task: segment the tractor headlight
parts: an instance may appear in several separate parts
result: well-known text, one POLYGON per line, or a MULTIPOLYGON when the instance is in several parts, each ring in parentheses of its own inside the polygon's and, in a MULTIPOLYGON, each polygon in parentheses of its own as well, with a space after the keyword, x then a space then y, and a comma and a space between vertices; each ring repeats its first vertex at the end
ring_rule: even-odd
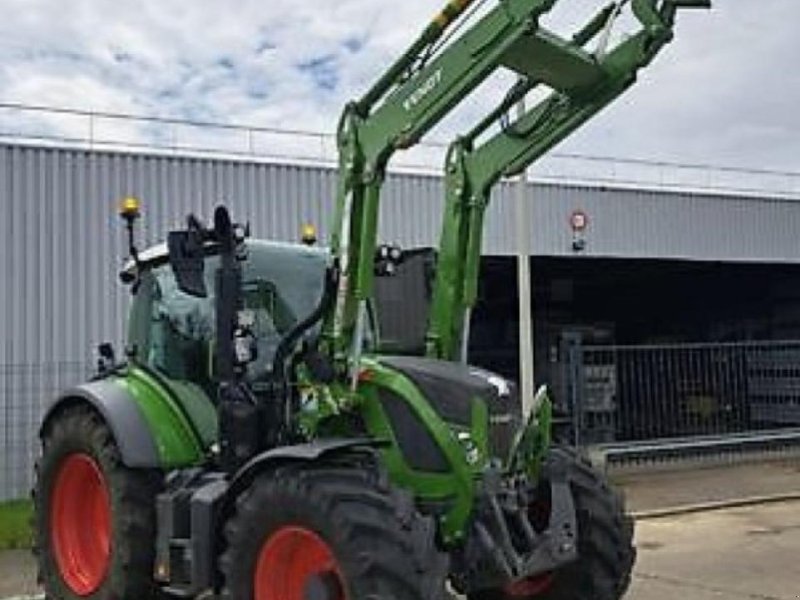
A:
POLYGON ((456 435, 458 440, 464 449, 465 453, 465 457, 468 464, 473 465, 477 464, 480 459, 480 452, 474 440, 469 432, 460 432, 456 435))

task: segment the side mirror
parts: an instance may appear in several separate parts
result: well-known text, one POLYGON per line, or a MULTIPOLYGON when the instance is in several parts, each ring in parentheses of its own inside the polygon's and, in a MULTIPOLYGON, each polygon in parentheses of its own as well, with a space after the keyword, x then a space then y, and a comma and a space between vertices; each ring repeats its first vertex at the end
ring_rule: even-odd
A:
POLYGON ((97 350, 98 354, 97 367, 98 373, 102 375, 108 372, 114 368, 116 364, 116 359, 114 349, 112 344, 108 342, 100 343, 97 350))
POLYGON ((184 293, 197 297, 203 298, 207 297, 204 274, 204 233, 195 217, 190 217, 188 230, 170 232, 168 236, 168 244, 169 260, 179 288, 184 293))

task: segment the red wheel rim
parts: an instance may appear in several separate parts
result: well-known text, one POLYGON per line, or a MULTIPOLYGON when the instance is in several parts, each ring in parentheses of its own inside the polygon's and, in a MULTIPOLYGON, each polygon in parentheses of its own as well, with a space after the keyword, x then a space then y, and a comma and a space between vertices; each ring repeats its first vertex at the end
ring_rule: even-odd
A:
POLYGON ((342 579, 336 559, 326 542, 314 532, 299 526, 285 526, 273 533, 264 544, 259 555, 254 576, 254 600, 305 600, 311 587, 316 587, 316 597, 326 600, 346 600, 342 579))
POLYGON ((525 579, 511 583, 505 586, 504 591, 506 595, 515 598, 532 598, 545 592, 551 587, 553 580, 552 574, 547 573, 534 577, 525 579))
POLYGON ((80 596, 87 596, 97 590, 105 577, 109 566, 111 550, 111 514, 109 494, 102 471, 94 459, 83 453, 75 453, 67 456, 60 465, 52 493, 50 516, 51 537, 56 562, 63 580, 74 593, 80 596))

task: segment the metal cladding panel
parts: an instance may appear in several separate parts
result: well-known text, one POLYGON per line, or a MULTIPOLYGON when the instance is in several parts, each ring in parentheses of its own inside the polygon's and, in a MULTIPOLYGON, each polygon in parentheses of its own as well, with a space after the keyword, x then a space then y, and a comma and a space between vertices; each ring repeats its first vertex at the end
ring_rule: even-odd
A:
MULTIPOLYGON (((91 359, 97 342, 122 339, 128 291, 118 283, 118 270, 127 252, 123 227, 116 213, 119 199, 130 194, 142 199, 144 215, 138 226, 140 247, 162 241, 167 231, 181 225, 189 211, 210 220, 214 206, 223 202, 231 208, 235 217, 250 221, 254 236, 297 242, 302 224, 310 222, 318 226, 321 241, 327 239, 333 213, 336 183, 335 173, 332 169, 181 157, 92 152, 77 150, 0 145, 0 181, 5 215, 3 226, 2 282, 3 364, 32 364, 91 359)), ((432 245, 439 237, 442 184, 437 178, 418 176, 390 176, 382 209, 382 239, 407 245, 432 245)))
MULTIPOLYGON (((800 199, 730 196, 636 190, 604 189, 548 185, 528 186, 531 219, 528 225, 533 255, 563 256, 676 259, 739 262, 800 262, 800 246, 797 242, 797 233, 800 229, 800 199), (572 250, 573 235, 570 226, 570 216, 577 209, 588 215, 588 226, 583 235, 586 245, 584 252, 576 253, 572 250)), ((490 245, 494 251, 503 254, 509 248, 502 248, 495 237, 490 245)), ((493 230, 489 235, 496 236, 498 232, 493 230)), ((507 230, 506 237, 514 233, 507 230)))
MULTIPOLYGON (((505 255, 516 254, 518 250, 517 241, 517 226, 519 183, 503 182, 495 187, 491 195, 485 218, 485 230, 483 242, 483 253, 489 255, 505 255)), ((536 236, 529 236, 529 249, 533 248, 540 228, 536 226, 536 236)), ((529 206, 529 217, 533 215, 533 208, 529 206)), ((531 196, 535 195, 534 190, 527 189, 531 196)))
POLYGON ((3 246, 0 252, 0 286, 2 286, 0 293, 0 330, 2 334, 0 341, 0 364, 6 364, 9 360, 7 355, 10 337, 8 335, 10 328, 10 304, 12 292, 8 286, 10 269, 12 256, 9 250, 12 228, 11 220, 9 216, 10 208, 10 195, 11 185, 8 163, 0 153, 0 234, 3 246))
MULTIPOLYGON (((126 195, 137 195, 145 204, 140 239, 142 247, 163 239, 165 232, 181 224, 189 211, 209 219, 215 204, 225 202, 238 218, 250 220, 254 236, 296 241, 302 223, 316 223, 322 240, 328 238, 336 186, 335 172, 327 168, 186 157, 94 152, 79 150, 0 145, 0 190, 3 196, 2 313, 4 336, 2 362, 31 364, 90 359, 94 345, 106 339, 121 340, 128 292, 117 282, 117 270, 126 254, 123 229, 116 214, 117 200, 126 195)), ((574 209, 584 210, 589 218, 584 256, 778 262, 800 260, 796 234, 800 229, 800 203, 792 200, 715 196, 535 184, 527 185, 530 243, 533 255, 574 256, 569 217, 574 209)), ((444 193, 441 178, 422 175, 392 174, 388 178, 381 210, 380 240, 408 246, 432 246, 438 242, 444 193)), ((484 253, 508 256, 516 252, 517 183, 498 185, 488 211, 484 253)))
POLYGON ((431 176, 411 175, 395 175, 388 176, 386 191, 382 198, 380 220, 379 239, 387 243, 395 243, 405 247, 435 246, 439 240, 444 202, 444 185, 440 178, 431 176))

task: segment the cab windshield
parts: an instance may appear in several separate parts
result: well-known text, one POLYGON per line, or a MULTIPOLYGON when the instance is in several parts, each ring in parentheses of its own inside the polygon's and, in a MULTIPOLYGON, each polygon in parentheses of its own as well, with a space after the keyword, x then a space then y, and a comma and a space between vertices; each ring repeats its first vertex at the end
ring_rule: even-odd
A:
MULTIPOLYGON (((247 259, 243 264, 243 292, 245 308, 253 312, 257 342, 257 359, 248 366, 247 378, 252 381, 261 380, 269 375, 279 342, 293 326, 311 314, 321 300, 328 257, 323 250, 299 246, 253 241, 247 243, 247 259)), ((148 365, 172 379, 211 383, 214 378, 213 349, 216 334, 215 279, 220 260, 217 255, 206 257, 204 273, 208 297, 200 298, 186 294, 179 289, 171 267, 165 264, 152 268, 143 279, 143 291, 149 299, 144 325, 145 351, 137 353, 148 365)))

